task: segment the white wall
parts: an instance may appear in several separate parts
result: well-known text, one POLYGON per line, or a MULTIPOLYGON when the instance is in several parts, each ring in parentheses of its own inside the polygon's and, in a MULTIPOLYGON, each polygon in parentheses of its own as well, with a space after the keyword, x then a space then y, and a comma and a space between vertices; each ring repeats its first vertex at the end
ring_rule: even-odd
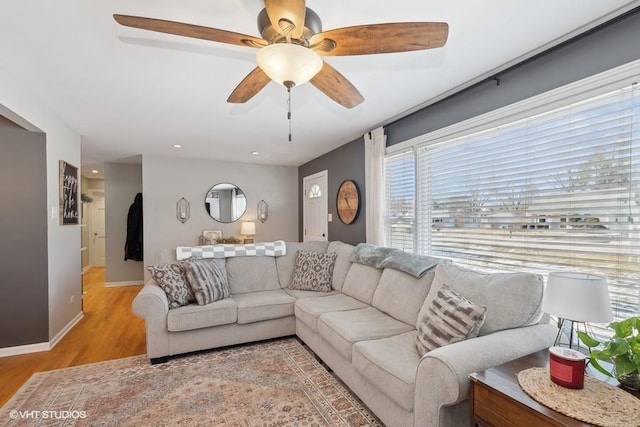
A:
POLYGON ((271 241, 281 239, 287 241, 298 241, 297 180, 298 174, 297 167, 272 166, 211 160, 170 158, 143 156, 144 259, 146 265, 175 260, 175 246, 197 245, 203 229, 222 230, 225 237, 235 236, 240 238, 240 225, 242 221, 256 221, 256 232, 255 241, 271 241), (210 217, 205 209, 204 201, 206 193, 214 184, 228 182, 235 184, 247 195, 247 211, 241 219, 231 224, 224 224, 217 222, 210 217), (183 224, 176 219, 176 203, 182 196, 190 202, 191 219, 183 224), (269 218, 264 224, 257 221, 257 203, 263 199, 269 204, 269 218))
POLYGON ((66 123, 54 115, 46 106, 46 102, 33 93, 27 88, 20 85, 14 76, 8 75, 0 66, 0 113, 26 128, 30 130, 40 130, 46 134, 47 156, 47 211, 49 316, 49 339, 51 340, 81 313, 81 298, 82 294, 81 277, 81 257, 80 252, 81 238, 80 225, 60 226, 58 217, 52 218, 52 208, 57 214, 59 203, 58 176, 60 159, 80 168, 80 135, 66 123))
POLYGON ((142 164, 104 163, 105 200, 106 252, 106 285, 118 285, 142 283, 144 278, 143 262, 131 260, 124 261, 124 251, 127 229, 127 217, 129 208, 134 201, 136 194, 142 192, 142 164))

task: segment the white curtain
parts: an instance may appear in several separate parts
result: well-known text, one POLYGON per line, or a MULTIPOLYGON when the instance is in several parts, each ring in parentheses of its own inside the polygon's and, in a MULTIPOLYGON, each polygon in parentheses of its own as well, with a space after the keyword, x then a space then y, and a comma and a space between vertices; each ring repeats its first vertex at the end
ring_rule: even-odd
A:
POLYGON ((366 224, 366 241, 369 243, 384 246, 386 245, 385 220, 384 164, 384 160, 386 144, 386 139, 383 128, 379 127, 369 132, 364 135, 365 151, 365 202, 366 210, 365 214, 366 224))

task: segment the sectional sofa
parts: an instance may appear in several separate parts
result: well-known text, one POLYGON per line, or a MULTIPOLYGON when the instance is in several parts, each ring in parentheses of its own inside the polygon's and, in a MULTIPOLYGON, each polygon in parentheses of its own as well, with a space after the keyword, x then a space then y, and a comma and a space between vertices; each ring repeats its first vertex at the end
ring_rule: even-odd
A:
POLYGON ((286 243, 286 255, 277 257, 236 257, 217 260, 225 268, 231 296, 204 306, 192 304, 170 310, 166 293, 151 279, 133 301, 133 311, 146 320, 147 353, 153 363, 172 355, 271 338, 296 335, 388 426, 456 426, 469 424, 468 395, 470 373, 511 360, 552 345, 557 331, 541 312, 543 281, 539 276, 523 273, 485 274, 465 269, 445 260, 418 277, 391 267, 379 268, 353 261, 354 246, 335 241, 328 242, 286 243), (445 285, 486 308, 486 316, 477 336, 432 350, 421 356, 416 345, 420 319, 445 285), (336 254, 330 292, 321 292, 289 289, 299 250, 336 254))

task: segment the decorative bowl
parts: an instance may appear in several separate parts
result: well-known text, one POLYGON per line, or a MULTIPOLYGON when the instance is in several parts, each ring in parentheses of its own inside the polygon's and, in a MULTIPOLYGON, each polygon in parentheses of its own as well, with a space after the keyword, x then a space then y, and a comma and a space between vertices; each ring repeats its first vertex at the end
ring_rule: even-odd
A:
POLYGON ((640 372, 634 372, 629 374, 617 376, 616 378, 620 383, 624 387, 628 389, 636 391, 640 391, 640 372))

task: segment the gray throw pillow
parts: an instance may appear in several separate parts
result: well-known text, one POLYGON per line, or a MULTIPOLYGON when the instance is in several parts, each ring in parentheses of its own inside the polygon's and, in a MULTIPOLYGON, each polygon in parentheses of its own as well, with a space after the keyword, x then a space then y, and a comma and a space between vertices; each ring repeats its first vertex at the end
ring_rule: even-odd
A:
POLYGON ((485 319, 487 310, 485 306, 477 305, 467 299, 447 286, 443 284, 436 296, 429 304, 422 318, 419 322, 416 346, 421 356, 434 349, 470 338, 476 337, 485 319))
POLYGON ((153 279, 166 294, 169 302, 169 309, 177 308, 191 303, 196 301, 195 296, 187 281, 185 269, 179 264, 164 264, 160 265, 153 265, 146 267, 153 279))
POLYGON ((186 271, 186 275, 196 300, 199 305, 205 305, 223 299, 228 298, 230 294, 226 273, 214 260, 209 261, 201 260, 187 260, 182 263, 186 271))
POLYGON ((299 250, 296 257, 293 278, 288 288, 294 290, 302 290, 322 292, 330 292, 332 289, 332 283, 333 271, 337 253, 333 252, 329 253, 314 252, 303 250, 299 250))

